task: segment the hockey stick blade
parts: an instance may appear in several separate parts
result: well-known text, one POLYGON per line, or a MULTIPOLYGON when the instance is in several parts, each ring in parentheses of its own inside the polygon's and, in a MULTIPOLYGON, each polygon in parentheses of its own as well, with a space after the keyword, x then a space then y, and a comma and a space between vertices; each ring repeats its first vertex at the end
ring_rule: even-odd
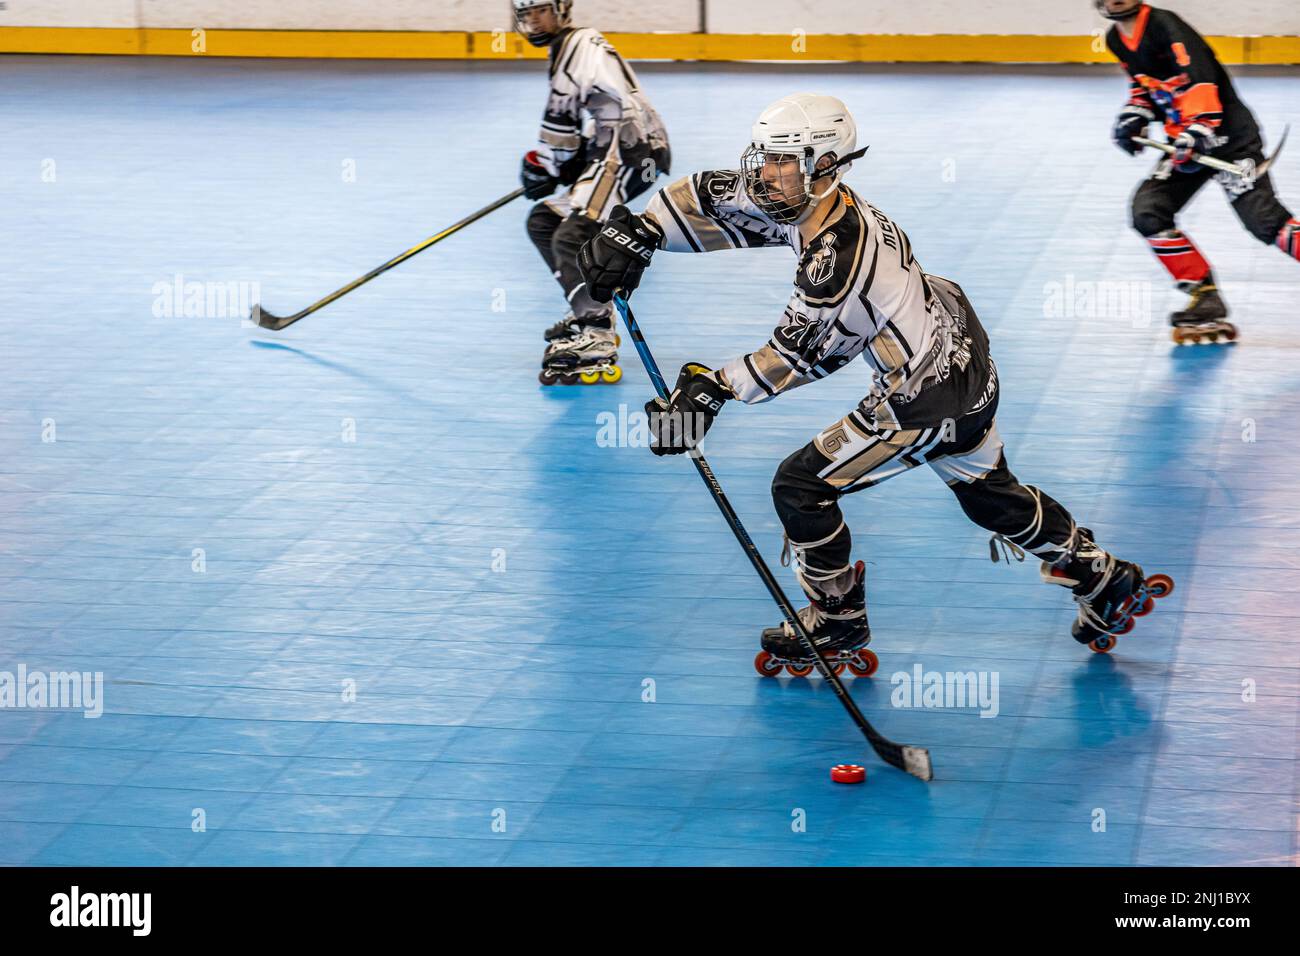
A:
POLYGON ((1271 155, 1262 162, 1257 169, 1256 176, 1263 176, 1274 163, 1285 146, 1289 132, 1289 124, 1287 124, 1277 146, 1271 155))
POLYGON ((930 782, 933 778, 932 765, 928 749, 910 746, 902 746, 901 751, 903 765, 901 769, 923 781, 930 782))
POLYGON ((280 331, 289 323, 286 317, 277 316, 256 304, 250 311, 250 319, 261 328, 273 331, 280 331))

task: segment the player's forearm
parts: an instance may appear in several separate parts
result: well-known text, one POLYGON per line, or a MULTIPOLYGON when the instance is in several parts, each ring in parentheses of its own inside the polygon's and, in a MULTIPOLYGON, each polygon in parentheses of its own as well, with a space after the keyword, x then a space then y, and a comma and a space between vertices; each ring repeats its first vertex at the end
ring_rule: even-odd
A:
POLYGON ((747 404, 761 403, 813 380, 811 376, 802 373, 769 342, 758 350, 725 363, 718 371, 718 379, 739 400, 747 404))

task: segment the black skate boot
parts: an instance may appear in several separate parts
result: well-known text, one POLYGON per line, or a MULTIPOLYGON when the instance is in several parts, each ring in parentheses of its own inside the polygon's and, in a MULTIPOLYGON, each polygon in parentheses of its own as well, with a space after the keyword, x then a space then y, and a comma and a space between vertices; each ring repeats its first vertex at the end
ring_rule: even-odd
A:
MULTIPOLYGON (((867 648, 870 638, 865 606, 865 563, 859 560, 852 569, 852 581, 847 592, 841 595, 824 594, 812 587, 800 577, 800 582, 812 603, 796 612, 812 640, 837 675, 847 666, 856 676, 870 676, 878 668, 878 657, 867 648)), ((792 676, 805 677, 817 666, 788 621, 779 626, 765 629, 761 636, 762 651, 755 658, 755 667, 762 676, 777 676, 784 667, 792 676)))
POLYGON ((1226 343, 1235 341, 1238 333, 1236 326, 1227 321, 1228 310, 1218 291, 1212 274, 1208 274, 1203 280, 1186 290, 1191 297, 1185 309, 1170 314, 1173 342, 1181 345, 1226 343))
POLYGON ((1147 578, 1139 565, 1118 559, 1098 547, 1089 528, 1078 528, 1079 546, 1062 564, 1042 563, 1041 572, 1044 581, 1071 588, 1078 607, 1078 616, 1072 627, 1072 637, 1098 653, 1107 653, 1113 649, 1119 636, 1133 630, 1136 617, 1144 616, 1154 609, 1154 598, 1162 598, 1173 591, 1173 581, 1168 575, 1157 574, 1147 578))
POLYGON ((611 318, 607 315, 577 318, 578 330, 572 337, 552 339, 544 354, 539 379, 542 385, 616 383, 622 378, 622 371, 618 363, 617 347, 618 338, 613 330, 611 318))
MULTIPOLYGON (((593 325, 612 327, 612 312, 607 315, 599 314, 579 318, 571 311, 563 318, 544 331, 544 339, 548 342, 576 337, 587 327, 593 325)), ((621 344, 621 338, 615 333, 615 344, 621 344)))
POLYGON ((568 312, 565 317, 544 331, 544 340, 549 343, 558 339, 570 338, 577 334, 578 330, 577 320, 573 312, 568 312))

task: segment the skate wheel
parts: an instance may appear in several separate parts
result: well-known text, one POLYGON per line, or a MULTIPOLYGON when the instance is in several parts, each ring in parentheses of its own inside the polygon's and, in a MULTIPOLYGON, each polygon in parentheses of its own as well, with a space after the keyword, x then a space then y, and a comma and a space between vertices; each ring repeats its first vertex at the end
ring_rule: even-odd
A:
POLYGON ((782 664, 775 662, 773 655, 766 651, 760 651, 756 656, 754 660, 754 666, 759 675, 765 677, 775 677, 779 675, 782 669, 782 664))
POLYGON ((831 780, 837 783, 851 784, 865 782, 866 772, 864 766, 849 764, 842 764, 831 767, 831 780))
POLYGON ((584 371, 579 374, 580 381, 584 384, 589 385, 594 385, 601 379, 601 373, 597 371, 584 371))
POLYGON ((1156 574, 1146 579, 1145 584, 1151 595, 1156 598, 1163 598, 1174 591, 1174 582, 1172 578, 1165 574, 1156 574))
POLYGON ((786 664, 785 667, 787 671, 791 676, 801 678, 809 676, 814 669, 815 665, 810 664, 806 665, 786 664))
POLYGON ((841 676, 847 666, 847 662, 837 662, 831 666, 831 669, 836 676, 841 676))
POLYGON ((549 370, 544 369, 539 373, 538 378, 541 385, 550 386, 556 384, 557 378, 555 374, 549 370))
POLYGON ((567 386, 577 385, 580 380, 579 375, 575 373, 561 374, 559 377, 561 383, 567 386))
POLYGON ((601 372, 600 376, 603 381, 608 384, 613 384, 621 380, 623 373, 621 367, 617 366, 614 366, 601 372))
POLYGON ((1143 602, 1132 611, 1133 617, 1138 617, 1145 616, 1151 612, 1154 608, 1154 600, 1152 596, 1148 595, 1143 602))
POLYGON ((856 652, 855 659, 849 661, 849 668, 854 675, 861 677, 870 677, 875 673, 879 665, 878 656, 873 652, 865 648, 856 652))
POLYGON ((1117 637, 1110 635, 1102 635, 1090 642, 1088 646, 1096 653, 1105 654, 1110 653, 1117 643, 1117 637))

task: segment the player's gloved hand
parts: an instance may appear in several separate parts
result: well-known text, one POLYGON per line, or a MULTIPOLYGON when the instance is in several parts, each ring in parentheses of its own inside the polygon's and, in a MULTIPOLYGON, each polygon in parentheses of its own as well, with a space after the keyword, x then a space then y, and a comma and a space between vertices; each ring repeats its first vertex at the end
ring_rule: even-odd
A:
POLYGON ((1201 168, 1200 164, 1193 160, 1193 153, 1204 155, 1209 151, 1211 133, 1209 129, 1198 124, 1194 124, 1187 127, 1172 143, 1176 150, 1172 157, 1174 168, 1181 172, 1192 172, 1201 168))
POLYGON ((521 180, 524 190, 525 197, 530 200, 538 200, 551 195, 557 187, 558 179, 550 174, 542 164, 536 151, 529 151, 523 158, 521 173, 521 180))
POLYGON ((650 221, 634 214, 626 206, 620 205, 614 208, 608 220, 602 225, 598 234, 582 246, 578 255, 578 265, 587 287, 588 294, 597 302, 608 302, 620 288, 626 296, 637 288, 641 277, 662 237, 657 227, 650 221))
POLYGON ((651 435, 651 450, 656 456, 682 454, 702 441, 725 402, 734 396, 718 380, 712 369, 696 363, 687 363, 682 368, 675 388, 667 403, 657 397, 646 403, 645 410, 648 417, 651 435))
POLYGON ((1137 136, 1144 136, 1150 123, 1155 119, 1153 111, 1139 105, 1129 105, 1118 115, 1113 128, 1112 137, 1117 146, 1132 155, 1139 154, 1144 147, 1132 139, 1137 136))
POLYGON ((559 165, 558 183, 563 186, 572 186, 587 168, 589 164, 580 151, 569 159, 559 165))

